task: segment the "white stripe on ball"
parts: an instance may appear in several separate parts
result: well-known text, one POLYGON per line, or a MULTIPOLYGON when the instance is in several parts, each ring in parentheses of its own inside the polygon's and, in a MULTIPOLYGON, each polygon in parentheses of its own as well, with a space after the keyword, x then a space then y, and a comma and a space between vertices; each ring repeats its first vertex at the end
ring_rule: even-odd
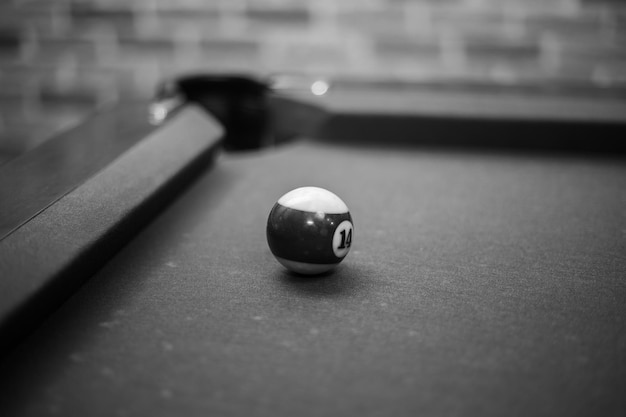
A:
POLYGON ((298 210, 312 212, 321 212, 331 214, 341 214, 349 211, 347 205, 335 194, 325 189, 318 187, 300 187, 289 192, 282 196, 278 201, 282 206, 298 210))

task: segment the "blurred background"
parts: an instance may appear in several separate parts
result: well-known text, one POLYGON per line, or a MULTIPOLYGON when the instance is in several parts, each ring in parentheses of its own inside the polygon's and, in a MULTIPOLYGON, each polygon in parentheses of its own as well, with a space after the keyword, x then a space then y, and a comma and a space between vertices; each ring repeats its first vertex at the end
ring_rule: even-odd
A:
POLYGON ((153 95, 157 82, 170 76, 192 72, 300 73, 337 79, 412 83, 438 88, 458 88, 531 90, 556 95, 580 95, 592 97, 626 97, 626 2, 615 0, 212 0, 48 0, 16 1, 0 0, 0 163, 83 120, 97 108, 114 102, 144 99, 153 95))

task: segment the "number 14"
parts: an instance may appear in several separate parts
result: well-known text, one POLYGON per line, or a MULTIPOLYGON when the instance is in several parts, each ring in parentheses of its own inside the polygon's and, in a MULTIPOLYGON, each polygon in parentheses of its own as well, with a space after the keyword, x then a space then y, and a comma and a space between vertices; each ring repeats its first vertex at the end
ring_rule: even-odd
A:
POLYGON ((351 228, 346 231, 347 230, 342 230, 340 231, 341 237, 341 242, 338 248, 339 249, 345 249, 350 247, 351 246, 352 234, 352 230, 351 228))

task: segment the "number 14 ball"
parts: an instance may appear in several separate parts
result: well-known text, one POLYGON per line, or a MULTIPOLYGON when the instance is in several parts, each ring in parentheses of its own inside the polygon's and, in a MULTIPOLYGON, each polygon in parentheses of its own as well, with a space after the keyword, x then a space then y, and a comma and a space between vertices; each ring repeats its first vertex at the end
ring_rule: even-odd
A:
POLYGON ((339 197, 326 189, 315 187, 302 187, 293 190, 282 196, 273 207, 269 215, 266 232, 268 244, 272 253, 281 264, 293 272, 309 275, 319 274, 328 271, 338 265, 348 253, 352 244, 353 227, 352 219, 347 206, 339 197))

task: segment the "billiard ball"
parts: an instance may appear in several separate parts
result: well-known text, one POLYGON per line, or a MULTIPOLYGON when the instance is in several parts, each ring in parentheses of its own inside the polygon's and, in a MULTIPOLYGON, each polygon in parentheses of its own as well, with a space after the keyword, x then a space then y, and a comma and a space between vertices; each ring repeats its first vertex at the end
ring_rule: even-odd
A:
POLYGON ((268 218, 266 233, 269 247, 272 253, 279 262, 288 269, 296 273, 310 275, 319 274, 330 270, 339 264, 348 253, 352 245, 353 233, 353 227, 351 215, 345 203, 335 194, 325 189, 317 187, 302 187, 293 190, 282 196, 272 208, 268 218))

